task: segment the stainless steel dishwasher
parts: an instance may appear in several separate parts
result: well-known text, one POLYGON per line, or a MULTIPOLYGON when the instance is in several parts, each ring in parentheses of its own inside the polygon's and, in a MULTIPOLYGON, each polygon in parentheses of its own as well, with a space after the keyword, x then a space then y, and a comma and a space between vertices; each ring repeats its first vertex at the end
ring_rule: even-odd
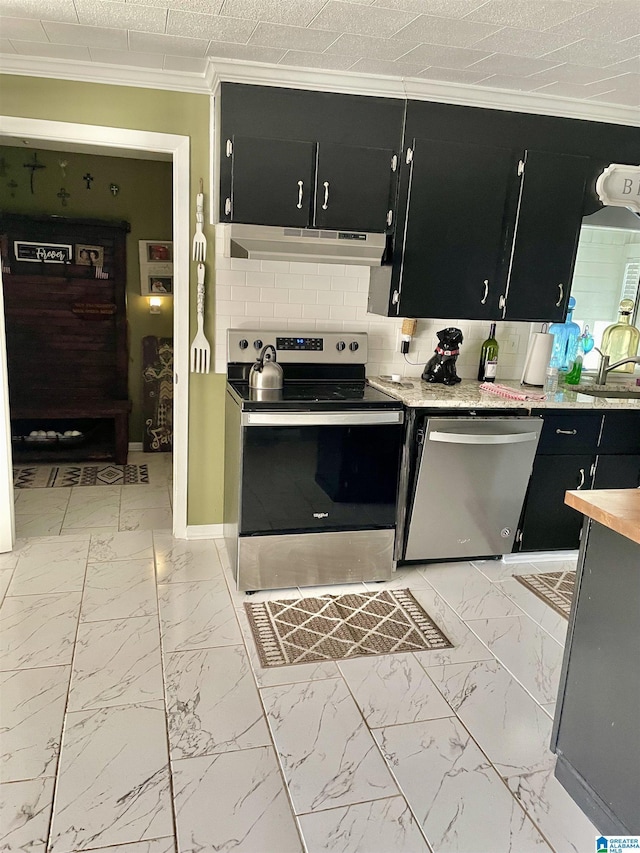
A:
POLYGON ((496 556, 511 552, 542 426, 542 420, 534 417, 425 417, 417 429, 418 455, 413 491, 410 497, 408 527, 404 560, 430 560, 496 556))

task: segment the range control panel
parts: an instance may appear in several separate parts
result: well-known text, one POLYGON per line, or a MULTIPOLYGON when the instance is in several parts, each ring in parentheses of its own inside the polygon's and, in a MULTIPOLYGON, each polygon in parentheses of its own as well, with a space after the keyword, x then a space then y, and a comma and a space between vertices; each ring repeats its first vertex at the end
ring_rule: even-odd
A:
POLYGON ((332 332, 294 333, 290 331, 243 329, 229 329, 227 333, 227 363, 254 363, 265 345, 273 345, 276 350, 276 360, 283 363, 303 363, 326 364, 338 363, 349 364, 366 364, 368 355, 367 332, 332 332))

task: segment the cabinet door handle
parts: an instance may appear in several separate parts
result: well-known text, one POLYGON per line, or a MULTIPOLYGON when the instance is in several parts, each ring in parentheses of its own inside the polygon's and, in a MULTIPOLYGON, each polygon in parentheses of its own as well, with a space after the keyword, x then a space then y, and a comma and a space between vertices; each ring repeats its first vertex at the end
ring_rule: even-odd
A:
POLYGON ((585 469, 580 467, 579 471, 580 479, 576 489, 580 490, 581 489, 585 482, 585 469))
POLYGON ((557 302, 556 303, 556 307, 560 306, 563 300, 563 283, 559 283, 558 288, 559 286, 559 298, 557 302))
POLYGON ((299 179, 298 184, 298 200, 297 207, 298 209, 302 209, 303 192, 303 181, 299 179))
POLYGON ((576 435, 578 430, 574 429, 570 430, 556 429, 556 434, 561 435, 576 435))
POLYGON ((484 280, 484 294, 482 300, 481 298, 481 303, 483 306, 486 302, 488 296, 489 288, 489 282, 488 280, 484 280))
POLYGON ((328 206, 329 190, 329 182, 325 181, 323 184, 324 188, 324 202, 322 206, 322 210, 327 210, 328 206))

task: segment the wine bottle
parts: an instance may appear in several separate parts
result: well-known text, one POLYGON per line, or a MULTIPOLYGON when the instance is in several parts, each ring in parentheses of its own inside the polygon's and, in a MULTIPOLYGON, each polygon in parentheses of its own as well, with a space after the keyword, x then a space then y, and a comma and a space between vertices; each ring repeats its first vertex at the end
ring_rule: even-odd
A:
POLYGON ((495 382, 497 366, 499 345, 495 337, 496 323, 491 323, 488 338, 482 343, 480 355, 478 374, 478 381, 485 382, 495 382))

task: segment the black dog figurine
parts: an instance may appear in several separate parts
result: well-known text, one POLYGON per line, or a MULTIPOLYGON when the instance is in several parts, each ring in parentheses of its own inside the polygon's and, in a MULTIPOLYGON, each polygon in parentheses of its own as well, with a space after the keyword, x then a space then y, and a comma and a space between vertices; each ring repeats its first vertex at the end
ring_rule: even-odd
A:
POLYGON ((424 381, 432 383, 442 383, 446 385, 451 385, 461 382, 456 372, 456 363, 459 352, 459 347, 463 340, 463 335, 460 329, 453 327, 448 327, 436 333, 440 344, 435 348, 434 354, 425 366, 422 375, 424 381))

